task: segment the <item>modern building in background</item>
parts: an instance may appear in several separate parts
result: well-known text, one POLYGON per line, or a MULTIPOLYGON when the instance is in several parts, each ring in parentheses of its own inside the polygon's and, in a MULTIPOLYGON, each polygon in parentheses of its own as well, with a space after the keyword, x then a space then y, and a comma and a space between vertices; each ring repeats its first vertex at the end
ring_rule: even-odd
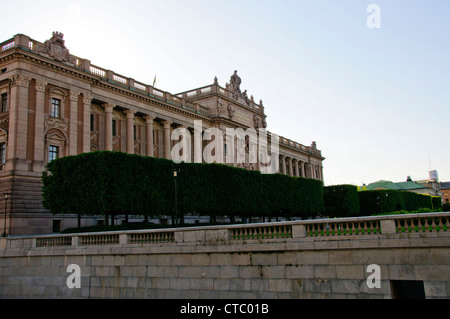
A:
POLYGON ((386 180, 382 180, 375 182, 369 184, 362 187, 362 190, 395 190, 406 191, 433 196, 439 196, 443 197, 443 201, 445 202, 441 188, 444 183, 440 183, 438 178, 438 174, 436 170, 434 170, 429 172, 429 178, 415 181, 414 182, 410 176, 407 177, 406 181, 402 182, 394 182, 386 180))
MULTIPOLYGON (((220 86, 216 77, 212 84, 185 92, 174 94, 160 90, 105 68, 92 65, 89 60, 70 54, 61 33, 55 32, 50 39, 42 43, 20 34, 0 44, 0 92, 1 98, 0 121, 0 226, 8 234, 47 233, 76 225, 76 216, 52 216, 42 207, 41 186, 41 175, 48 162, 60 157, 98 150, 108 150, 171 159, 171 149, 177 141, 171 141, 171 132, 177 128, 185 128, 193 135, 192 146, 199 141, 204 148, 207 144, 202 135, 208 128, 216 128, 225 133, 227 128, 237 129, 266 128, 267 122, 263 101, 257 102, 241 88, 241 78, 234 72, 224 87, 220 86), (203 129, 199 132, 194 130, 194 121, 201 121, 203 129)), ((279 173, 323 180, 322 155, 315 142, 307 146, 280 136, 279 143, 279 173)), ((247 140, 245 162, 232 165, 260 171, 262 163, 249 160, 248 150, 251 146, 247 140)), ((224 144, 219 156, 225 161, 229 153, 224 144)), ((83 218, 83 224, 96 224, 95 218, 83 218)), ((199 152, 192 147, 192 158, 197 158, 193 152, 199 152)))

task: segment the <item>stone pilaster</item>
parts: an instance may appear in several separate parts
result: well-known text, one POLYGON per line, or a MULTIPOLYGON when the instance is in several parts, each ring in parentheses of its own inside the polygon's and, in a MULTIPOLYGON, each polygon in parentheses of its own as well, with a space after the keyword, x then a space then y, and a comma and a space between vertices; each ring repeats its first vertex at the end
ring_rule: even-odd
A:
POLYGON ((134 119, 136 112, 136 111, 128 109, 124 111, 126 115, 127 119, 126 132, 126 152, 130 154, 134 154, 134 119))
POLYGON ((172 122, 165 120, 167 121, 163 121, 162 123, 164 127, 164 158, 169 159, 171 159, 171 153, 170 155, 171 149, 171 130, 170 130, 172 122))
POLYGON ((28 164, 26 159, 27 151, 27 139, 29 96, 29 86, 31 78, 20 74, 16 74, 11 79, 10 88, 10 119, 7 152, 6 170, 28 170, 28 164))
POLYGON ((112 114, 114 107, 112 104, 106 103, 102 106, 104 106, 105 112, 105 150, 110 151, 114 150, 113 149, 113 145, 112 128, 112 114))
POLYGON ((144 118, 146 122, 146 142, 147 140, 146 149, 146 155, 152 157, 154 156, 153 131, 153 124, 155 117, 150 115, 145 115, 144 118))
POLYGON ((44 130, 45 115, 45 92, 47 83, 37 80, 35 85, 36 95, 35 123, 34 142, 34 151, 32 169, 35 172, 39 172, 43 171, 44 167, 45 151, 44 130))
POLYGON ((78 145, 78 100, 80 93, 80 92, 72 90, 70 93, 70 113, 69 111, 70 116, 69 127, 70 127, 69 132, 69 155, 77 155, 78 151, 77 147, 78 145))
POLYGON ((90 121, 91 107, 91 103, 93 98, 91 95, 87 94, 83 94, 83 153, 85 153, 90 152, 91 148, 90 146, 91 142, 90 129, 90 121))

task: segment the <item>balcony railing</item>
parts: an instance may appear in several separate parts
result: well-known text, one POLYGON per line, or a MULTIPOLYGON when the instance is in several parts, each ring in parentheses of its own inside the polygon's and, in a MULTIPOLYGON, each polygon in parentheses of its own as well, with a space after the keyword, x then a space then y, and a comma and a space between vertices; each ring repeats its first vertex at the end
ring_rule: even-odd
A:
MULTIPOLYGON (((409 235, 413 233, 422 234, 426 233, 431 234, 450 236, 450 213, 427 213, 423 214, 393 215, 367 217, 326 219, 271 223, 202 227, 177 228, 167 229, 95 233, 40 236, 33 237, 32 247, 70 247, 128 245, 154 245, 177 244, 189 242, 205 243, 218 242, 226 242, 230 244, 252 241, 260 242, 275 241, 285 241, 294 242, 309 238, 347 239, 368 238, 375 236, 391 235, 395 234, 402 235, 409 235)), ((14 237, 9 240, 20 239, 14 237)))

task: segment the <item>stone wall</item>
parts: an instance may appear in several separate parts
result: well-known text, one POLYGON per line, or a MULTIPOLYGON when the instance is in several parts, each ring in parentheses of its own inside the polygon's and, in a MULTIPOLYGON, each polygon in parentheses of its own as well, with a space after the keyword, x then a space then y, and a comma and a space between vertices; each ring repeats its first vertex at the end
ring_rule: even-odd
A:
MULTIPOLYGON (((0 240, 0 298, 131 298, 224 299, 247 298, 255 299, 296 298, 392 298, 391 281, 396 280, 423 281, 426 298, 450 298, 450 230, 450 213, 428 215, 441 222, 420 231, 402 231, 400 220, 406 221, 405 217, 362 218, 213 227, 70 235, 10 238, 0 240), (68 289, 66 281, 72 273, 67 271, 67 266, 73 264, 79 265, 81 270, 81 288, 68 289), (370 264, 379 265, 381 272, 380 288, 369 288, 367 282, 372 272, 367 270, 370 264)), ((410 215, 409 220, 420 222, 420 218, 410 215)))

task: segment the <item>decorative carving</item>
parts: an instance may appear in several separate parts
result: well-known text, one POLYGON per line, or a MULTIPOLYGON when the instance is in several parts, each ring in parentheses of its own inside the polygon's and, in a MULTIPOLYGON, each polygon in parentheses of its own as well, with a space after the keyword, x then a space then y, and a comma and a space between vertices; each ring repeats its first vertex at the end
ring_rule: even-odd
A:
POLYGON ((11 81, 11 87, 22 86, 22 87, 26 87, 28 88, 32 78, 19 74, 16 75, 12 76, 11 81))
POLYGON ((47 83, 45 82, 41 82, 43 81, 36 80, 35 89, 40 92, 45 92, 45 87, 46 89, 47 83))
POLYGON ((78 98, 80 94, 80 92, 71 90, 70 93, 70 100, 76 102, 78 101, 78 98))
POLYGON ((126 115, 127 119, 134 119, 136 112, 136 111, 128 109, 124 111, 125 115, 126 115))
POLYGON ((228 106, 228 110, 230 119, 233 119, 235 111, 234 107, 231 105, 231 102, 228 106))
POLYGON ((221 116, 222 115, 224 111, 224 107, 222 101, 222 100, 219 96, 218 103, 217 112, 217 116, 221 116))
POLYGON ((154 120, 155 120, 155 116, 151 115, 144 115, 144 117, 143 117, 146 122, 146 124, 153 124, 154 120))
POLYGON ((67 125, 63 120, 56 118, 49 118, 45 121, 45 125, 44 123, 46 129, 52 128, 59 129, 65 132, 67 132, 67 125))
POLYGON ((69 62, 70 60, 70 55, 69 51, 66 47, 65 44, 65 40, 63 39, 64 35, 62 33, 58 32, 53 32, 53 34, 52 38, 44 42, 43 52, 47 54, 56 60, 62 62, 69 62))
POLYGON ((255 128, 259 128, 260 126, 260 119, 258 115, 254 114, 254 118, 253 118, 254 120, 254 124, 255 128))
POLYGON ((105 112, 112 113, 114 108, 114 105, 113 105, 109 103, 104 103, 103 105, 105 112))
POLYGON ((317 143, 314 141, 313 141, 310 148, 311 153, 315 155, 319 155, 319 156, 321 155, 321 151, 317 149, 317 143))
POLYGON ((87 94, 83 94, 83 102, 84 104, 88 104, 90 105, 93 99, 93 96, 87 94))

